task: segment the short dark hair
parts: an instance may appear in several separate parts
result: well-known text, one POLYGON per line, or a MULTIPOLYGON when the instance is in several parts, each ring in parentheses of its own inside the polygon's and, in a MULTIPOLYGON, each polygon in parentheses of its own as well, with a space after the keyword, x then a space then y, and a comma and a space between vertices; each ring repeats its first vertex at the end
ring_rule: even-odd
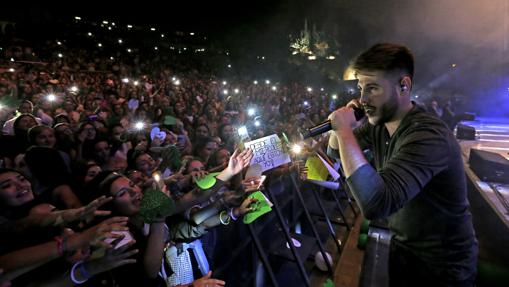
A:
POLYGON ((356 73, 359 71, 378 71, 391 72, 402 71, 413 79, 414 71, 414 57, 409 48, 403 45, 390 43, 380 43, 373 46, 356 57, 352 63, 352 68, 356 73))

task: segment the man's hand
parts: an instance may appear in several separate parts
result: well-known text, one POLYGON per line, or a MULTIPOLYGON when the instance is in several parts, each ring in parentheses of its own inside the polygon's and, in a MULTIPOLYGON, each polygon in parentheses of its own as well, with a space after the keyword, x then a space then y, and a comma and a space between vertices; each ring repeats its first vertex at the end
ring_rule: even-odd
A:
POLYGON ((353 108, 362 108, 362 106, 359 101, 358 99, 355 99, 351 100, 351 101, 347 103, 346 107, 353 108))
POLYGON ((350 107, 341 107, 329 115, 328 119, 332 122, 331 123, 332 130, 336 131, 344 129, 351 129, 356 125, 357 121, 356 121, 353 109, 350 107))

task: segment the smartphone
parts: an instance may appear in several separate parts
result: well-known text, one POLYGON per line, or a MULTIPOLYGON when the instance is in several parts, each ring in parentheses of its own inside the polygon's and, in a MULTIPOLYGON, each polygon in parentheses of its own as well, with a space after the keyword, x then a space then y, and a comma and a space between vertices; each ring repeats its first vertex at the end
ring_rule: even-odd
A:
POLYGON ((154 180, 157 185, 158 188, 162 190, 164 186, 164 181, 162 177, 162 175, 160 171, 156 171, 152 173, 152 176, 154 180))
POLYGON ((264 182, 266 178, 266 177, 265 175, 261 175, 260 181, 257 188, 260 189, 264 182))
MULTIPOLYGON (((111 231, 111 233, 120 235, 124 235, 124 236, 114 247, 114 249, 116 249, 120 248, 133 241, 134 239, 132 235, 129 231, 111 231)), ((109 244, 115 240, 117 238, 108 238, 104 241, 109 244)))

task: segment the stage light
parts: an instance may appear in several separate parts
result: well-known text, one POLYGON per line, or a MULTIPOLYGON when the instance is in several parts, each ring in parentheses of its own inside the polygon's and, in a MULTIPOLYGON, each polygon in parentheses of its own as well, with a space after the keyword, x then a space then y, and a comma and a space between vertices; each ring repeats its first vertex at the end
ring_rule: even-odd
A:
POLYGON ((61 58, 63 57, 63 54, 59 53, 58 52, 58 57, 61 58))
POLYGON ((227 82, 225 81, 222 82, 223 85, 227 85, 227 82))
POLYGON ((276 86, 272 86, 272 90, 275 91, 277 90, 277 87, 276 86))
POLYGON ((127 25, 127 28, 130 29, 134 26, 131 25, 127 25))
POLYGON ((332 97, 332 99, 335 99, 333 100, 337 99, 337 95, 335 94, 333 94, 332 97))
POLYGON ((161 38, 164 38, 166 36, 163 34, 161 34, 161 38))
POLYGON ((256 80, 252 82, 254 83, 253 84, 257 85, 258 83, 258 81, 256 80))
POLYGON ((179 81, 178 79, 174 81, 174 83, 177 87, 178 86, 181 84, 180 79, 179 81))
POLYGON ((73 17, 76 19, 74 20, 81 20, 82 18, 78 16, 73 17))
POLYGON ((270 80, 265 80, 265 82, 268 86, 270 84, 270 80))
POLYGON ((102 47, 102 43, 98 43, 98 47, 102 47))
POLYGON ((248 111, 248 116, 254 116, 256 112, 257 111, 253 108, 249 108, 248 111))
POLYGON ((79 91, 77 90, 79 90, 77 86, 72 86, 70 89, 70 91, 75 93, 79 91))
POLYGON ((311 87, 307 87, 307 90, 308 92, 312 92, 313 90, 311 87))
POLYGON ((12 73, 16 71, 15 70, 14 68, 9 68, 9 70, 8 71, 12 73))
POLYGON ((239 89, 237 87, 235 90, 234 88, 234 93, 237 94, 239 93, 239 89))
POLYGON ((118 43, 121 44, 123 43, 123 40, 122 39, 118 39, 118 43))
POLYGON ((138 81, 134 81, 133 84, 134 86, 138 86, 139 84, 139 82, 138 81))
POLYGON ((156 29, 152 27, 152 28, 149 29, 152 31, 156 31, 156 29))
POLYGON ((324 91, 324 88, 321 88, 320 91, 324 91))
POLYGON ((128 53, 131 53, 132 51, 129 47, 127 50, 128 53))
POLYGON ((228 64, 228 68, 231 68, 231 64, 228 64))
POLYGON ((254 124, 257 128, 258 127, 261 125, 261 122, 258 120, 256 120, 254 124))
POLYGON ((57 41, 57 45, 61 45, 63 44, 59 41, 57 41))
POLYGON ((107 25, 108 23, 108 21, 102 21, 102 23, 107 25))
POLYGON ((92 36, 93 34, 90 32, 87 33, 88 36, 92 36))
POLYGON ((193 36, 196 34, 194 32, 190 32, 190 35, 193 36))
POLYGON ((124 83, 128 83, 129 81, 129 79, 127 78, 123 78, 122 81, 124 83))
POLYGON ((304 106, 309 106, 309 102, 307 101, 305 101, 303 102, 304 106))
POLYGON ((157 52, 158 48, 157 45, 156 47, 155 45, 154 50, 156 50, 157 52))
POLYGON ((226 90, 223 90, 223 94, 226 95, 228 94, 228 90, 224 89, 226 90))

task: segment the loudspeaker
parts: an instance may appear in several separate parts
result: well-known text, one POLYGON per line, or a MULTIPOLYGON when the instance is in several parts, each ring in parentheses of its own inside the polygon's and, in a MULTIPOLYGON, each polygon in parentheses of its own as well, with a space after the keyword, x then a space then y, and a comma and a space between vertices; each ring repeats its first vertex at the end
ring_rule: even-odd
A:
POLYGON ((505 183, 509 183, 509 161, 502 156, 500 154, 476 149, 470 149, 469 163, 470 167, 482 181, 496 182, 505 183))
POLYGON ((458 139, 471 140, 475 140, 475 136, 476 132, 475 128, 471 126, 460 124, 458 124, 457 127, 456 134, 456 138, 458 139))
POLYGON ((460 115, 458 120, 461 121, 474 121, 476 117, 476 114, 474 113, 468 112, 464 112, 464 113, 460 115))

